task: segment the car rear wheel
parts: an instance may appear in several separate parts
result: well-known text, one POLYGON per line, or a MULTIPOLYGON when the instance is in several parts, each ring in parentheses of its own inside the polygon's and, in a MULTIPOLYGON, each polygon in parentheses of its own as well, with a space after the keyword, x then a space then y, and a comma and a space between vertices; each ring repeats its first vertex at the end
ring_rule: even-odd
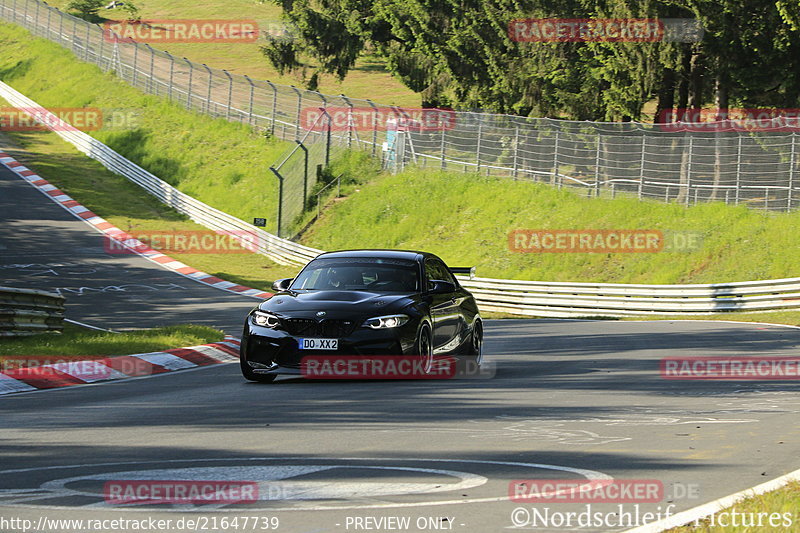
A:
POLYGON ((479 319, 473 327, 471 338, 469 354, 473 356, 474 361, 479 368, 483 361, 483 332, 482 323, 479 319))
POLYGON ((420 329, 417 340, 416 347, 416 351, 422 362, 424 373, 429 374, 433 367, 433 341, 430 327, 425 323, 420 329))
POLYGON ((247 362, 245 349, 244 348, 244 341, 240 348, 240 367, 244 378, 250 381, 264 383, 269 383, 275 380, 276 375, 272 374, 255 374, 247 362))

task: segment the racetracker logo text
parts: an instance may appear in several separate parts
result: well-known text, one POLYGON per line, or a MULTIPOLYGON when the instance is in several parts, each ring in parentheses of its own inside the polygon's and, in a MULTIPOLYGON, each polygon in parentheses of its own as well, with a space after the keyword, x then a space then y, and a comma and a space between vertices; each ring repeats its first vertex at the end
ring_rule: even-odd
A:
POLYGON ((104 484, 104 496, 106 503, 118 505, 123 504, 139 505, 144 504, 200 504, 223 503, 256 503, 259 499, 259 488, 258 483, 251 481, 212 481, 132 480, 130 481, 109 481, 104 484))
POLYGON ((193 254, 239 254, 256 253, 259 248, 260 238, 257 233, 246 231, 227 231, 218 233, 208 230, 199 231, 180 231, 138 232, 110 235, 103 238, 105 252, 111 254, 136 254, 145 252, 152 248, 163 252, 193 254))
POLYGON ((454 128, 456 124, 456 116, 455 111, 435 108, 404 108, 340 107, 334 106, 325 108, 309 107, 301 110, 300 121, 301 127, 307 130, 321 132, 328 131, 329 125, 331 131, 350 131, 397 130, 423 132, 449 130, 454 128))
POLYGON ((662 251, 664 247, 664 237, 661 231, 656 230, 546 230, 518 229, 510 232, 508 236, 508 245, 511 252, 528 253, 653 253, 662 251))
POLYGON ((105 40, 109 42, 170 43, 253 43, 259 39, 259 27, 257 22, 253 20, 227 20, 163 19, 163 20, 129 21, 109 21, 104 24, 103 31, 105 40))
POLYGON ((516 19, 509 22, 508 33, 510 39, 517 42, 689 42, 696 42, 702 39, 704 31, 699 22, 693 19, 620 18, 605 19, 532 18, 528 19, 516 19))
POLYGON ((390 379, 450 379, 456 377, 457 371, 457 364, 455 359, 450 357, 438 358, 429 366, 423 358, 414 355, 400 356, 364 356, 313 355, 304 357, 301 362, 301 372, 304 377, 311 379, 390 379))
POLYGON ((529 479, 510 481, 508 489, 508 494, 511 501, 522 503, 536 502, 623 503, 652 503, 662 501, 664 497, 664 487, 661 481, 653 479, 627 479, 575 480, 529 479))
POLYGON ((800 357, 674 357, 662 359, 660 363, 661 376, 665 379, 678 380, 795 380, 800 379, 800 357))

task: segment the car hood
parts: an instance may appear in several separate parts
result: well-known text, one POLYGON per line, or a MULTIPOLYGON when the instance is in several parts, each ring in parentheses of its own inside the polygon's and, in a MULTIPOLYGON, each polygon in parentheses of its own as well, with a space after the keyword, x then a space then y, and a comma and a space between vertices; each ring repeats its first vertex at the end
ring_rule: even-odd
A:
POLYGON ((289 291, 276 294, 259 305, 259 309, 283 316, 287 316, 300 318, 315 317, 317 312, 325 311, 328 318, 345 318, 361 316, 378 316, 396 312, 414 301, 413 294, 397 293, 382 293, 366 291, 339 291, 327 290, 323 291, 294 292, 289 291))

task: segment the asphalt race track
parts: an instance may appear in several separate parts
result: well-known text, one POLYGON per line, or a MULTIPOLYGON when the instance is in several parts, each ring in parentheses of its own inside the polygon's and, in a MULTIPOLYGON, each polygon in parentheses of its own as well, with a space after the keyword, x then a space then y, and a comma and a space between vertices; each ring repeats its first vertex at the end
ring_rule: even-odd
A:
MULTIPOLYGON (((797 381, 691 381, 662 379, 658 362, 665 357, 797 355, 800 329, 719 322, 644 322, 521 320, 487 322, 485 350, 497 371, 480 379, 409 381, 309 381, 287 377, 267 385, 244 382, 235 364, 127 381, 0 397, 0 517, 32 520, 30 531, 91 531, 87 523, 58 526, 53 519, 170 520, 150 529, 108 522, 101 531, 436 531, 499 532, 517 528, 541 531, 617 531, 646 512, 676 513, 796 470, 800 453, 799 398, 797 381), (106 483, 121 480, 208 480, 258 483, 258 500, 244 504, 113 505, 103 501, 106 483), (660 481, 664 490, 656 502, 512 502, 507 499, 510 480, 604 478, 660 481), (566 512, 585 512, 588 506, 611 525, 566 526, 566 512)), ((253 300, 200 285, 134 256, 108 256, 102 252, 101 237, 17 178, 0 171, 0 264, 2 285, 62 288, 134 285, 165 288, 145 291, 95 291, 68 295, 70 318, 108 327, 140 326, 191 321, 220 326, 233 333, 253 300)))
POLYGON ((114 329, 151 327, 192 322, 217 327, 237 336, 241 334, 243 317, 259 301, 205 285, 165 269, 137 255, 106 252, 104 236, 56 204, 0 165, 0 285, 13 287, 38 288, 59 292, 66 297, 68 318, 96 326, 114 329))

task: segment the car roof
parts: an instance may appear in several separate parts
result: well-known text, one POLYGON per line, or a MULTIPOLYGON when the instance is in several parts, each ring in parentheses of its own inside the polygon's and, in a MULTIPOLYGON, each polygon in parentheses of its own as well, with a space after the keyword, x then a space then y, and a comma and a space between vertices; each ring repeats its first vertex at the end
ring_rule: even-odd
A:
POLYGON ((433 254, 426 252, 406 250, 377 249, 357 249, 355 250, 345 250, 323 253, 316 257, 321 258, 357 258, 361 257, 403 259, 418 261, 425 257, 435 257, 433 254))

